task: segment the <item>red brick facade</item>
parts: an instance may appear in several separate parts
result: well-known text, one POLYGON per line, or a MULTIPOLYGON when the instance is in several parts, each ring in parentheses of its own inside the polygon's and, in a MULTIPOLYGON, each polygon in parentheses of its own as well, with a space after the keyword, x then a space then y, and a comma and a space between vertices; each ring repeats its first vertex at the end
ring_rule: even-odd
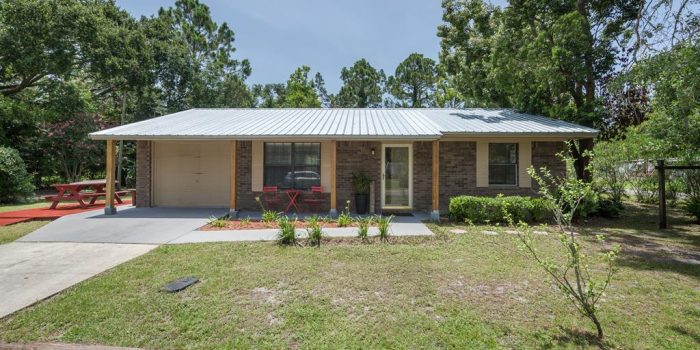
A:
MULTIPOLYGON (((533 182, 533 188, 503 187, 476 187, 476 143, 469 141, 446 141, 440 143, 440 211, 446 212, 450 197, 461 195, 485 195, 492 196, 501 193, 505 195, 536 195, 536 186, 533 182)), ((366 172, 374 181, 374 204, 376 212, 380 210, 381 178, 381 142, 337 141, 337 166, 336 170, 337 208, 339 212, 344 209, 347 200, 351 201, 351 211, 353 208, 352 172, 360 170, 366 172), (376 150, 372 156, 372 149, 376 150)), ((413 142, 413 206, 416 211, 431 211, 432 181, 432 142, 413 142)), ((252 141, 239 141, 237 150, 238 160, 237 180, 238 194, 237 202, 239 210, 260 210, 254 197, 261 196, 261 192, 252 192, 251 174, 252 162, 252 141)), ((151 197, 151 141, 137 141, 136 182, 137 195, 135 205, 141 207, 152 206, 151 197)), ((537 169, 545 165, 553 174, 560 176, 565 174, 565 164, 555 155, 564 149, 564 142, 532 142, 532 165, 537 169)), ((331 205, 327 204, 321 208, 322 212, 328 212, 331 205)), ((325 195, 328 203, 330 198, 329 193, 325 195)))

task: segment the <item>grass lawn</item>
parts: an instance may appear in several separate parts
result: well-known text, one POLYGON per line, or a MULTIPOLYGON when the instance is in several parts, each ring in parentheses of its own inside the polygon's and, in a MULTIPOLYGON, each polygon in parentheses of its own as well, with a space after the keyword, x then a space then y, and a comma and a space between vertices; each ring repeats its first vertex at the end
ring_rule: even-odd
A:
POLYGON ((30 221, 4 226, 0 226, 0 244, 3 244, 11 242, 47 224, 50 221, 30 221))
MULTIPOLYGON (((57 296, 0 321, 0 340, 8 342, 55 341, 155 348, 565 348, 596 348, 591 338, 595 328, 573 311, 573 307, 557 292, 539 267, 518 250, 511 234, 483 235, 484 227, 459 226, 469 232, 458 236, 447 232, 452 225, 432 226, 436 237, 403 239, 393 238, 391 244, 361 244, 353 240, 336 240, 319 248, 283 248, 270 243, 223 243, 165 246, 78 285, 57 296), (168 281, 193 274, 203 281, 178 294, 159 293, 159 288, 168 281)), ((593 251, 613 242, 623 245, 619 272, 602 304, 601 317, 607 336, 605 345, 614 348, 645 349, 688 349, 700 346, 700 228, 676 211, 671 211, 670 222, 675 228, 662 233, 655 229, 655 207, 630 204, 620 220, 596 219, 583 223, 581 239, 585 248, 593 251), (585 233, 607 233, 609 242, 599 243, 585 233)), ((553 251, 558 248, 556 235, 536 236, 542 250, 553 251)))
POLYGON ((15 204, 4 204, 0 205, 0 213, 19 210, 30 209, 46 207, 47 209, 51 203, 43 200, 41 201, 34 201, 25 203, 15 204))

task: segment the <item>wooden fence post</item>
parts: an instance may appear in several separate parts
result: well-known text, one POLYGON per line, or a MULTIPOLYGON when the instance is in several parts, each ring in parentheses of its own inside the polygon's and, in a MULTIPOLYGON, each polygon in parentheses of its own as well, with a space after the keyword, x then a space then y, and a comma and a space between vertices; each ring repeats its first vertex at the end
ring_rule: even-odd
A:
POLYGON ((659 179, 659 227, 661 229, 667 228, 666 204, 665 183, 665 165, 663 159, 659 159, 657 162, 657 168, 659 179))

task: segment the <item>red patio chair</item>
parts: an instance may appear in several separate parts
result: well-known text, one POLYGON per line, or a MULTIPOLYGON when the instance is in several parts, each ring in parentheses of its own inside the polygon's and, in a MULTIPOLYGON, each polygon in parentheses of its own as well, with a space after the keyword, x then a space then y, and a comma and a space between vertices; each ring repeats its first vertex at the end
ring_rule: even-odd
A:
POLYGON ((277 186, 264 186, 263 189, 262 201, 265 209, 269 210, 273 209, 278 211, 282 200, 279 194, 277 186))
POLYGON ((304 194, 303 202, 307 207, 311 211, 315 213, 319 213, 321 206, 323 202, 323 186, 312 186, 310 192, 304 194))

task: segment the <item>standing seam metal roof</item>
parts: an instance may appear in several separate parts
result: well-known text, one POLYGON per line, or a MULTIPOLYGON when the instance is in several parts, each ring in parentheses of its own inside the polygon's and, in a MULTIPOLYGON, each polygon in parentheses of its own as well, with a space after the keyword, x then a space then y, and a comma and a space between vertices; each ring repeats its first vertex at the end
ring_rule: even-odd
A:
POLYGON ((445 135, 496 135, 503 136, 530 135, 584 137, 592 137, 597 134, 597 130, 567 122, 536 115, 521 113, 508 109, 338 109, 192 109, 96 132, 89 135, 94 139, 246 139, 273 138, 315 138, 380 139, 392 138, 409 139, 438 139, 445 135))

